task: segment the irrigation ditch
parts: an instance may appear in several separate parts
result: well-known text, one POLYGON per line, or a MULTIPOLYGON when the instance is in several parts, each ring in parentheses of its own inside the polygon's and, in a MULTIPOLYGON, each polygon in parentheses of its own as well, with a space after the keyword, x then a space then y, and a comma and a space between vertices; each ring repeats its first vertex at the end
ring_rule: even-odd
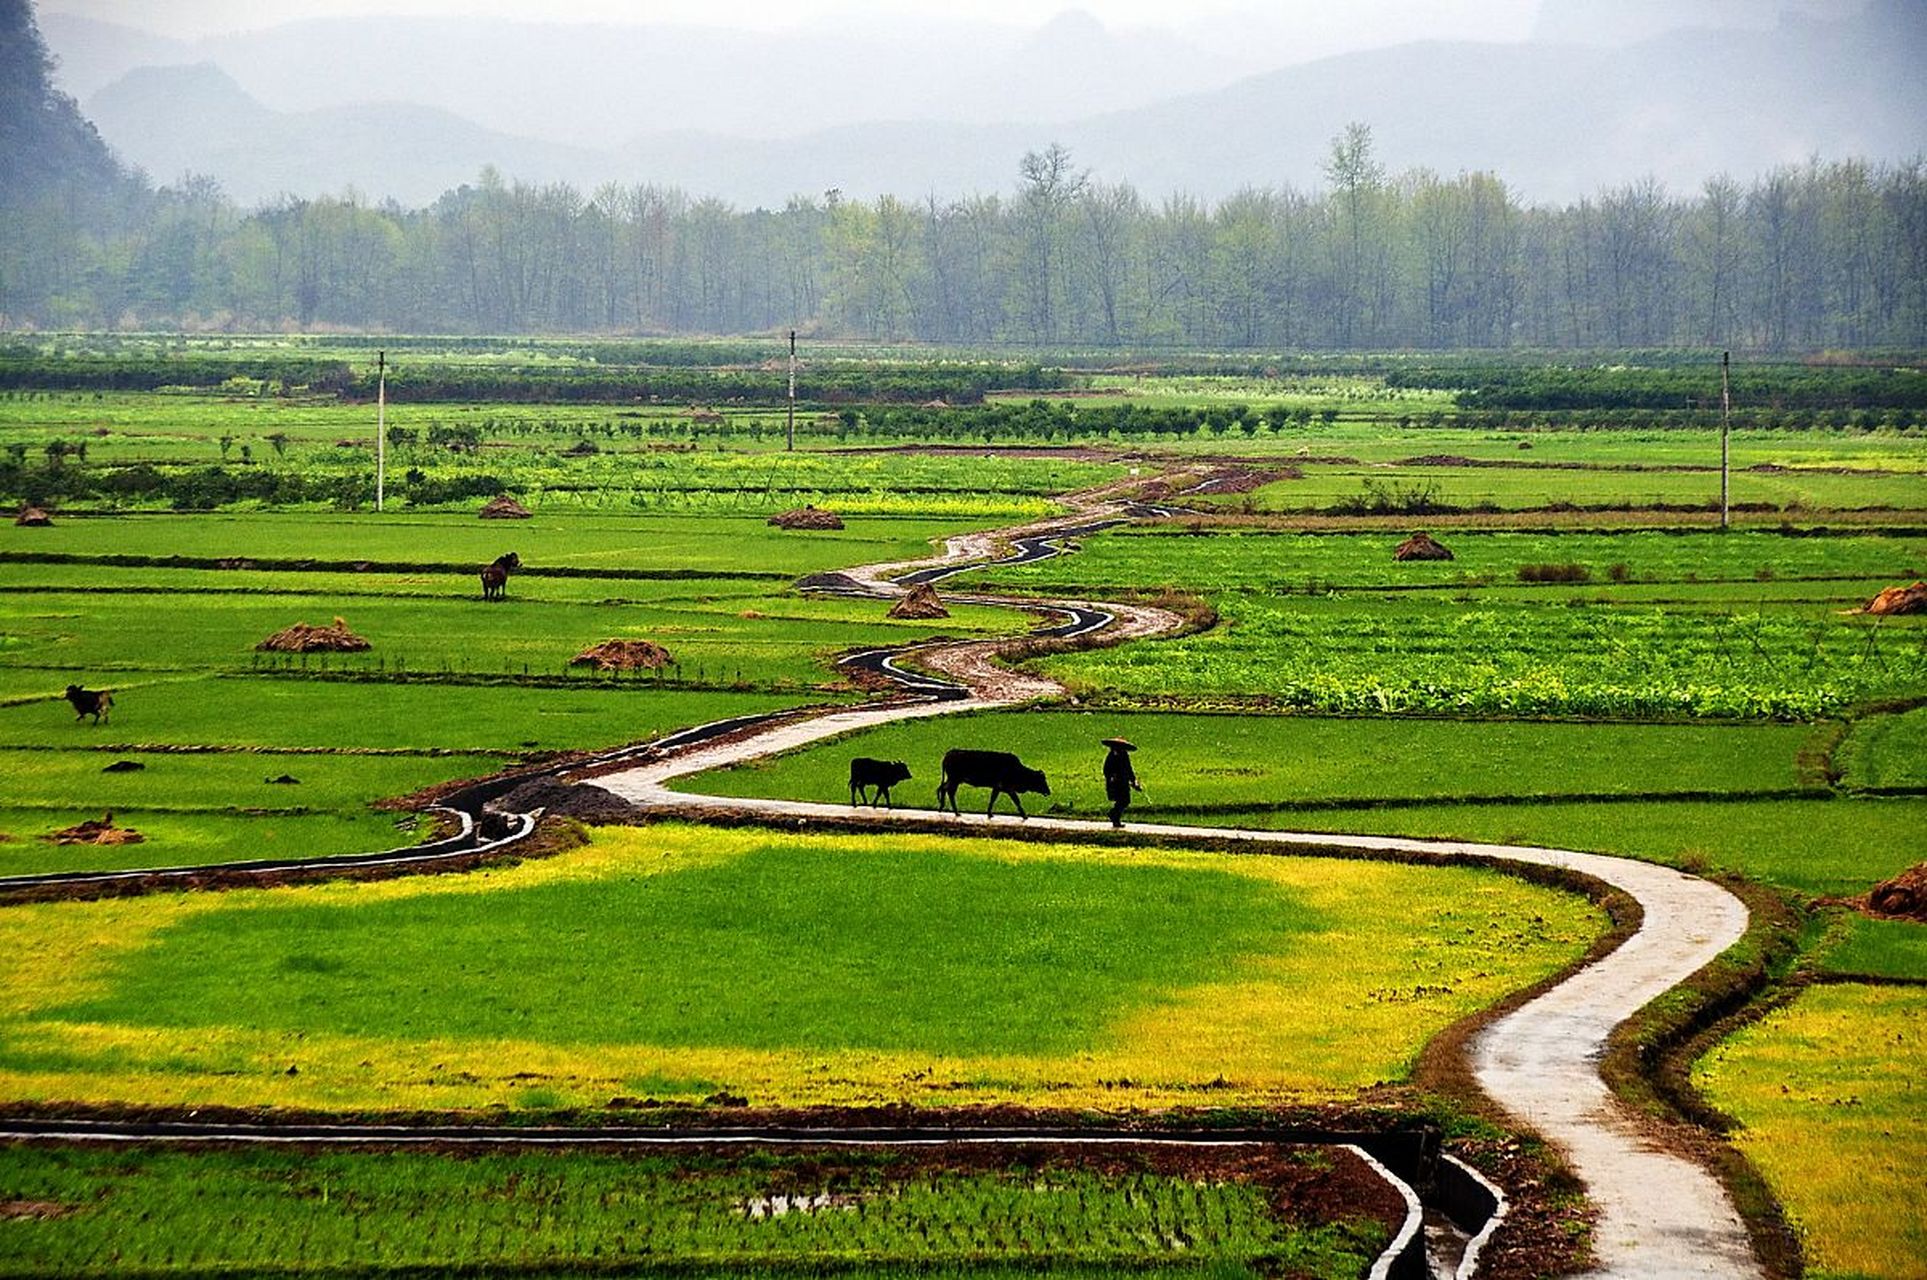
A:
MULTIPOLYGON (((1712 882, 1658 865, 1564 850, 1460 842, 1163 825, 1113 834, 1106 824, 1038 816, 1021 826, 1025 836, 1063 841, 1186 844, 1251 854, 1318 854, 1492 866, 1626 895, 1641 915, 1623 941, 1480 1028, 1465 1047, 1470 1076, 1501 1111, 1555 1143, 1598 1207, 1591 1242, 1595 1276, 1761 1276, 1747 1228, 1715 1175, 1655 1137, 1653 1121, 1617 1098, 1599 1069, 1620 1030, 1656 999, 1693 979, 1749 933, 1749 909, 1737 896, 1712 882)), ((0 903, 455 870, 527 851, 544 809, 516 807, 516 794, 540 795, 540 784, 597 786, 650 817, 868 831, 905 829, 974 835, 1010 833, 1014 823, 976 815, 854 814, 844 805, 697 796, 668 789, 673 779, 896 720, 1019 705, 1058 695, 1057 685, 998 663, 1060 646, 1086 647, 1172 634, 1187 625, 1182 616, 1141 604, 957 595, 959 601, 1026 609, 1048 621, 1017 640, 937 641, 846 654, 843 665, 895 691, 862 706, 802 708, 722 720, 614 751, 515 770, 448 790, 430 809, 454 830, 429 843, 376 853, 108 872, 76 872, 0 878, 0 903)), ((1145 1142, 1144 1130, 813 1127, 483 1127, 429 1123, 384 1125, 24 1115, 0 1119, 0 1137, 42 1141, 300 1143, 383 1145, 740 1143, 1145 1142)), ((1445 1150, 1435 1127, 1406 1134, 1280 1129, 1155 1131, 1159 1142, 1314 1142, 1355 1148, 1401 1186, 1410 1207, 1405 1226, 1374 1267, 1373 1277, 1474 1276, 1491 1242, 1509 1225, 1505 1195, 1473 1167, 1445 1150)), ((1063 542, 1138 516, 1165 516, 1171 510, 1092 496, 1074 517, 950 539, 939 557, 808 576, 798 589, 889 597, 985 563, 1023 563, 1063 553, 1063 542)))

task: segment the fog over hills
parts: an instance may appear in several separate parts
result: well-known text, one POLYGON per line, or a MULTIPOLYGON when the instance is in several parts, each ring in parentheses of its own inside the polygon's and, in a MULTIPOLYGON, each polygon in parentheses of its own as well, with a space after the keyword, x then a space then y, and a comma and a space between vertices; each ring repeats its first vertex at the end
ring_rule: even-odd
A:
POLYGON ((854 31, 819 25, 782 33, 679 27, 568 26, 438 18, 318 19, 184 44, 85 19, 46 14, 46 35, 104 138, 161 182, 191 170, 212 175, 242 202, 355 189, 419 205, 491 165, 524 181, 658 183, 752 207, 836 188, 851 196, 941 197, 1010 190, 1021 153, 1059 140, 1102 181, 1129 181, 1152 199, 1177 191, 1214 199, 1249 185, 1319 186, 1329 139, 1351 119, 1368 122, 1390 169, 1493 170, 1530 200, 1567 200, 1650 175, 1687 192, 1718 171, 1747 175, 1814 156, 1901 160, 1927 151, 1927 0, 1806 0, 1775 23, 1741 0, 1622 0, 1618 7, 1574 0, 1545 0, 1529 42, 1407 42, 1250 73, 1265 39, 1241 63, 1219 33, 1113 29, 1073 12, 1032 30, 980 22, 877 22, 854 31))

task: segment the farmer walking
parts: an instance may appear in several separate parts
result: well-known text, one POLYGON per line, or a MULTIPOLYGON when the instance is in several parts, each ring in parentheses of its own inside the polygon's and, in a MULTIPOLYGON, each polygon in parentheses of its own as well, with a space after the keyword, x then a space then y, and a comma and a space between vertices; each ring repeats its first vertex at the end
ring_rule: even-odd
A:
POLYGON ((1122 828, 1122 815, 1129 804, 1132 790, 1142 791, 1135 774, 1129 754, 1137 749, 1133 744, 1122 738, 1106 738, 1099 743, 1109 750, 1103 766, 1106 792, 1111 802, 1110 819, 1114 828, 1122 828))

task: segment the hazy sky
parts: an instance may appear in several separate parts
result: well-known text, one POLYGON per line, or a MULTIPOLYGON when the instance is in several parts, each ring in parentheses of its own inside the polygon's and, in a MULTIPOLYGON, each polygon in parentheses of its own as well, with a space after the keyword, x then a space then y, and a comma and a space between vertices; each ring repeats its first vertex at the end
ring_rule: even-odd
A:
POLYGON ((949 0, 937 5, 925 0, 545 0, 541 4, 522 0, 43 0, 43 9, 107 20, 183 39, 303 18, 362 14, 485 15, 543 21, 640 23, 667 22, 774 29, 811 21, 885 16, 984 20, 1026 26, 1040 25, 1062 9, 1081 8, 1109 24, 1178 27, 1227 18, 1249 18, 1269 29, 1294 27, 1325 40, 1348 32, 1350 45, 1435 36, 1503 40, 1523 38, 1539 0, 1187 0, 1175 5, 1169 0, 949 0))

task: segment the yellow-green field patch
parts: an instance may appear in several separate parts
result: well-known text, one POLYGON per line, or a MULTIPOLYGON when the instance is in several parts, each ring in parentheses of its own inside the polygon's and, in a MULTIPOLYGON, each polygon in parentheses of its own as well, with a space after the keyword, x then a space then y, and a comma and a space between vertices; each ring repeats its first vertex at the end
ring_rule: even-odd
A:
POLYGON ((1336 1098, 1403 1077, 1421 1046, 1443 1026, 1574 960, 1603 922, 1589 903, 1486 871, 1300 858, 1072 848, 932 837, 794 836, 667 827, 603 831, 590 846, 545 862, 443 878, 21 908, 0 913, 0 1090, 4 1099, 362 1108, 600 1105, 619 1095, 693 1099, 726 1090, 759 1105, 1018 1101, 1073 1105, 1237 1104, 1336 1098))
POLYGON ((1695 1077, 1716 1104, 1744 1123, 1734 1141, 1763 1174, 1801 1237, 1810 1277, 1867 1277, 1889 1280, 1927 1276, 1927 1096, 1918 1068, 1927 1058, 1927 988, 1831 984, 1813 988, 1715 1049, 1699 1066, 1695 1077))

